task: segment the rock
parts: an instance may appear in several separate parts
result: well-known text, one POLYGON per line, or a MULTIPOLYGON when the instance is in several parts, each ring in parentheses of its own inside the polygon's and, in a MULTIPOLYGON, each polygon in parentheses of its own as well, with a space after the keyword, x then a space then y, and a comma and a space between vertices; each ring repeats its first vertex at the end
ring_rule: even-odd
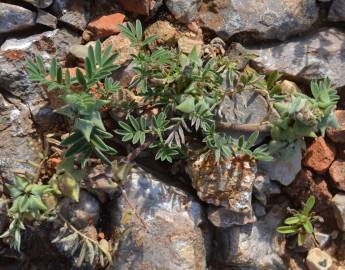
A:
POLYGON ((308 167, 319 173, 325 173, 328 169, 334 160, 335 159, 336 151, 335 147, 328 143, 327 143, 323 137, 318 137, 308 148, 305 153, 304 158, 303 164, 307 167, 308 167))
POLYGON ((295 82, 289 81, 288 80, 284 80, 279 84, 280 86, 282 95, 283 94, 292 94, 296 93, 301 92, 301 91, 295 82))
POLYGON ((114 217, 113 221, 116 228, 122 227, 125 233, 120 240, 111 270, 134 269, 157 269, 174 270, 178 269, 193 270, 206 270, 206 252, 208 245, 199 226, 202 224, 202 210, 200 204, 180 189, 169 185, 152 175, 139 168, 133 168, 130 172, 127 179, 124 184, 123 189, 127 193, 128 200, 123 193, 116 203, 110 204, 119 209, 110 210, 114 217))
POLYGON ((287 269, 281 257, 284 252, 284 238, 276 232, 276 228, 280 225, 284 217, 283 209, 277 206, 276 206, 263 218, 259 219, 256 223, 242 226, 234 226, 227 229, 217 229, 215 235, 215 239, 217 244, 216 248, 217 252, 215 254, 218 265, 218 269, 227 269, 226 266, 230 269, 271 269, 280 270, 287 269))
POLYGON ((55 0, 20 0, 28 3, 29 3, 36 7, 41 8, 46 8, 50 6, 54 1, 55 0))
POLYGON ((227 228, 236 225, 242 225, 254 223, 256 222, 256 218, 252 209, 248 211, 244 212, 238 212, 230 210, 224 207, 218 207, 218 208, 211 206, 210 205, 207 209, 207 214, 208 218, 212 223, 214 226, 222 228, 227 228))
POLYGON ((332 265, 332 259, 330 255, 318 248, 314 248, 309 251, 306 259, 307 265, 309 270, 329 270, 332 265))
POLYGON ((345 161, 337 160, 333 162, 329 170, 330 175, 331 177, 332 183, 336 188, 340 190, 345 191, 345 161))
POLYGON ((94 41, 90 42, 89 42, 85 45, 77 44, 73 45, 69 48, 69 52, 67 56, 67 61, 69 64, 70 62, 72 66, 79 66, 83 68, 84 68, 85 60, 88 55, 88 50, 89 46, 91 46, 95 47, 96 42, 92 42, 94 41))
POLYGON ((259 169, 263 171, 268 174, 269 178, 272 180, 278 181, 281 185, 287 186, 291 184, 301 169, 302 158, 302 154, 300 150, 296 149, 291 157, 287 160, 279 158, 274 158, 274 160, 269 162, 265 161, 259 161, 258 164, 259 169))
POLYGON ((37 18, 36 19, 36 23, 39 24, 49 27, 53 29, 56 29, 57 25, 57 18, 53 15, 43 10, 38 10, 37 18))
POLYGON ((46 64, 55 56, 59 62, 64 61, 69 48, 73 43, 79 43, 79 38, 67 31, 62 29, 60 30, 49 31, 41 34, 31 36, 27 38, 19 39, 9 39, 0 47, 0 84, 3 89, 22 100, 28 105, 35 104, 36 100, 39 100, 43 92, 40 87, 37 86, 29 81, 25 70, 26 58, 32 58, 36 55, 42 56, 46 64))
POLYGON ((185 23, 189 23, 193 21, 196 15, 199 5, 200 7, 201 1, 199 0, 166 0, 165 3, 168 9, 174 16, 178 21, 185 23))
POLYGON ((266 215, 266 210, 264 206, 260 203, 255 200, 252 204, 253 205, 253 209, 256 217, 259 218, 260 218, 266 215))
POLYGON ((129 12, 147 16, 152 15, 153 15, 162 4, 164 2, 161 0, 118 0, 118 2, 122 8, 129 12))
POLYGON ((0 3, 0 34, 8 33, 26 29, 35 26, 36 13, 22 7, 10 4, 4 3, 0 3))
POLYGON ((69 25, 81 31, 85 29, 90 18, 91 5, 91 1, 77 0, 56 0, 51 8, 60 21, 69 25))
POLYGON ((303 247, 307 250, 309 250, 316 247, 323 249, 328 245, 331 240, 331 236, 332 235, 319 232, 315 232, 314 235, 308 235, 303 244, 303 247), (318 245, 316 245, 315 240, 317 241, 318 245), (314 237, 315 235, 315 238, 314 237))
POLYGON ((336 88, 340 88, 345 86, 345 77, 340 75, 345 66, 345 56, 343 53, 343 42, 345 35, 342 31, 334 28, 327 28, 311 34, 300 37, 293 38, 287 42, 268 46, 267 45, 250 47, 248 52, 256 54, 258 57, 253 60, 253 63, 260 69, 266 72, 276 70, 293 78, 303 80, 321 79, 328 76, 336 88))
POLYGON ((70 198, 64 198, 60 203, 61 210, 61 214, 72 224, 79 229, 82 229, 90 225, 96 225, 99 219, 100 215, 100 204, 97 199, 96 199, 86 191, 80 191, 79 202, 75 202, 70 198))
POLYGON ((336 195, 332 198, 334 212, 337 222, 338 228, 343 231, 345 231, 345 194, 340 193, 336 195))
POLYGON ((154 49, 157 45, 161 45, 174 46, 177 41, 177 30, 167 21, 162 21, 160 20, 155 22, 149 26, 145 29, 144 34, 145 38, 149 37, 150 36, 156 35, 160 38, 153 43, 149 45, 150 49, 154 49))
POLYGON ((327 128, 327 137, 331 140, 336 143, 345 143, 345 110, 336 110, 335 113, 338 123, 341 126, 338 128, 327 128))
POLYGON ((237 0, 221 1, 214 0, 206 2, 202 5, 199 12, 199 16, 204 27, 209 29, 224 39, 227 40, 236 34, 252 34, 255 38, 264 39, 275 39, 284 40, 289 36, 301 33, 310 29, 312 25, 318 18, 318 9, 315 0, 287 0, 289 1, 264 0, 259 2, 255 0, 237 0))
POLYGON ((325 180, 317 176, 313 176, 312 172, 306 169, 302 169, 300 173, 297 176, 295 180, 289 187, 285 188, 285 193, 290 197, 296 208, 299 208, 301 202, 306 202, 310 195, 314 195, 316 199, 316 202, 315 206, 314 211, 319 212, 317 213, 324 212, 329 213, 331 208, 331 204, 332 196, 328 189, 327 184, 325 180))
POLYGON ((337 22, 341 22, 345 21, 345 5, 344 1, 340 0, 334 0, 329 11, 328 18, 331 21, 337 22))
POLYGON ((279 185, 277 183, 270 181, 270 178, 264 173, 258 173, 254 183, 253 190, 254 197, 261 203, 264 205, 267 205, 268 200, 270 196, 276 194, 280 194, 281 192, 279 185))
POLYGON ((135 55, 138 53, 138 49, 131 46, 131 44, 130 40, 121 33, 120 34, 112 36, 107 39, 103 42, 102 47, 104 49, 110 45, 112 45, 112 51, 113 53, 117 53, 118 55, 115 61, 116 64, 121 65, 125 63, 129 60, 132 59, 131 55, 135 55))
POLYGON ((87 28, 92 32, 95 39, 98 39, 108 37, 112 35, 117 34, 120 32, 119 25, 122 24, 125 18, 125 15, 121 13, 113 13, 115 14, 105 15, 93 20, 88 24, 87 28))
POLYGON ((200 55, 202 50, 203 41, 198 39, 194 39, 186 36, 184 36, 178 39, 178 47, 182 53, 189 54, 193 49, 195 47, 198 54, 200 55))
POLYGON ((1 198, 0 199, 0 234, 1 234, 7 229, 9 221, 8 217, 6 213, 7 211, 6 207, 7 203, 6 204, 5 199, 1 198))

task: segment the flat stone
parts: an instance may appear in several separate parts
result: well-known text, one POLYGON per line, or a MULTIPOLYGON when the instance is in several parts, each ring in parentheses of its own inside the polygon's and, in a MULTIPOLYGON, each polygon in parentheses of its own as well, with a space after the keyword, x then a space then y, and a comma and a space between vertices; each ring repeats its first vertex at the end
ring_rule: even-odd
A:
POLYGON ((332 184, 338 189, 342 191, 345 191, 345 161, 337 160, 333 162, 329 170, 330 176, 331 176, 332 184))
POLYGON ((166 0, 165 3, 168 9, 174 16, 178 21, 185 23, 189 23, 193 21, 197 13, 198 8, 201 4, 201 0, 166 0))
POLYGON ((139 168, 133 168, 130 172, 127 179, 124 184, 123 189, 126 193, 128 198, 123 194, 112 204, 114 208, 110 213, 114 216, 112 224, 118 229, 121 228, 126 232, 121 238, 114 258, 114 262, 110 270, 141 269, 157 269, 174 270, 178 269, 189 270, 206 270, 206 255, 207 245, 202 231, 199 226, 202 224, 202 210, 200 204, 180 189, 167 184, 167 182, 161 182, 169 179, 158 178, 150 174, 139 168))
POLYGON ((104 38, 116 34, 120 32, 119 25, 122 24, 125 18, 125 15, 121 13, 113 13, 115 14, 105 15, 93 20, 89 23, 87 27, 93 34, 95 39, 104 38))
POLYGON ((232 0, 222 1, 212 0, 204 3, 199 10, 199 16, 204 27, 216 32, 220 37, 226 40, 237 34, 242 34, 251 35, 261 39, 275 39, 284 40, 289 36, 301 33, 310 29, 312 25, 318 18, 318 8, 315 0, 265 0, 261 1, 251 0, 232 0))
POLYGON ((326 132, 329 139, 336 143, 345 143, 345 110, 336 110, 335 113, 338 123, 340 127, 338 128, 327 128, 326 132))
POLYGON ((334 212, 337 222, 338 228, 343 231, 345 231, 345 194, 341 193, 339 193, 334 196, 332 200, 334 212))
POLYGON ((36 13, 22 7, 10 4, 4 3, 0 3, 0 34, 8 33, 26 29, 35 26, 36 13))
POLYGON ((296 176, 302 168, 301 164, 302 162, 302 154, 300 150, 296 150, 287 160, 279 158, 274 158, 273 161, 258 161, 258 165, 259 169, 267 173, 270 179, 277 181, 283 185, 286 186, 290 185, 294 180, 296 176))
POLYGON ((29 3, 36 7, 41 8, 46 8, 50 6, 55 1, 53 0, 20 0, 28 3, 29 3))
POLYGON ((335 147, 330 144, 322 137, 318 137, 308 148, 305 153, 303 162, 305 166, 310 168, 319 173, 323 173, 326 172, 334 160, 335 159, 336 151, 335 147))
POLYGON ((345 2, 342 0, 334 0, 329 11, 328 18, 330 21, 339 22, 341 22, 345 21, 345 2))
POLYGON ((40 9, 41 10, 38 10, 37 18, 36 19, 36 23, 39 24, 50 27, 50 28, 55 29, 56 29, 57 25, 57 18, 53 15, 45 11, 40 9))
POLYGON ((345 77, 341 75, 341 71, 345 69, 345 56, 343 53, 343 42, 345 38, 345 33, 338 29, 334 28, 328 28, 326 29, 321 29, 317 32, 299 37, 293 38, 286 42, 270 45, 254 46, 248 47, 248 52, 256 54, 258 57, 253 60, 253 63, 259 68, 266 72, 277 70, 293 78, 306 80, 319 79, 329 77, 336 88, 340 88, 345 86, 345 77))
POLYGON ((234 226, 227 229, 216 229, 215 238, 217 242, 217 251, 214 255, 219 267, 215 269, 234 269, 266 269, 285 270, 287 269, 281 257, 284 253, 285 246, 284 237, 280 235, 276 232, 276 228, 280 225, 284 217, 283 207, 274 206, 270 212, 264 217, 258 220, 256 223, 242 226, 234 226))
POLYGON ((306 259, 307 265, 309 270, 329 270, 332 265, 332 259, 330 255, 318 248, 314 248, 309 251, 306 259))

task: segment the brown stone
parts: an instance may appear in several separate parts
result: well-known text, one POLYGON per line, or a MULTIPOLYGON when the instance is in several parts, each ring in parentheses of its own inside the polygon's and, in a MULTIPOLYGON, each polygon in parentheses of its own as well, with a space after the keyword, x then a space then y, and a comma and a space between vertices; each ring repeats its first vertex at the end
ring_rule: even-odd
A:
POLYGON ((335 161, 334 161, 329 170, 330 176, 331 174, 331 179, 334 186, 340 190, 345 191, 345 161, 337 160, 335 161))
POLYGON ((118 3, 127 11, 142 15, 148 16, 150 11, 151 3, 153 1, 149 0, 118 0, 118 3))
POLYGON ((328 128, 327 131, 327 135, 333 142, 338 143, 345 143, 345 110, 336 110, 335 113, 337 119, 340 126, 339 128, 328 128))
POLYGON ((120 32, 119 25, 124 22, 125 16, 125 15, 121 13, 114 13, 114 14, 102 16, 92 21, 88 24, 88 29, 92 31, 96 38, 100 38, 107 37, 112 35, 117 34, 120 32))
POLYGON ((144 34, 145 38, 156 35, 159 37, 155 42, 149 45, 151 50, 152 49, 157 45, 166 45, 170 46, 176 44, 177 40, 176 38, 177 34, 177 32, 175 28, 167 21, 157 21, 151 25, 145 30, 144 34))
POLYGON ((325 173, 328 169, 334 160, 335 158, 336 153, 336 149, 331 144, 327 143, 323 137, 319 137, 312 143, 306 151, 305 153, 304 160, 304 164, 305 166, 310 168, 319 173, 325 173))

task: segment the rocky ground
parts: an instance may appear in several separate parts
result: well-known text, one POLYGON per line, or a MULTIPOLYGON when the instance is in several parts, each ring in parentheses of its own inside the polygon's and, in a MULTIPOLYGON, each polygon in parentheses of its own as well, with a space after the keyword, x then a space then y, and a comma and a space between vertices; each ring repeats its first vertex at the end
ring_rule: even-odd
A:
MULTIPOLYGON (((245 216, 234 214, 238 209, 213 206, 215 202, 200 195, 199 184, 193 180, 198 169, 192 166, 188 169, 191 180, 179 164, 169 165, 139 157, 120 191, 110 180, 115 176, 99 165, 88 175, 94 186, 83 188, 79 204, 65 198, 61 203, 66 218, 78 228, 87 228, 89 237, 113 246, 113 263, 107 270, 142 269, 200 270, 207 269, 274 269, 345 270, 345 30, 345 2, 341 0, 203 0, 94 0, 1 0, 0 5, 0 182, 13 181, 14 174, 34 170, 26 161, 41 163, 46 146, 58 152, 54 137, 68 123, 54 112, 54 104, 50 103, 43 89, 29 81, 25 69, 26 59, 40 54, 47 63, 54 57, 67 68, 84 67, 88 47, 100 38, 104 48, 111 43, 113 52, 118 53, 117 63, 123 66, 112 75, 126 88, 133 75, 130 63, 132 55, 137 53, 117 25, 140 18, 145 28, 144 36, 156 34, 160 37, 156 44, 177 47, 188 54, 194 46, 200 54, 211 56, 218 54, 234 55, 247 54, 256 55, 248 62, 251 67, 260 72, 277 70, 283 74, 284 87, 307 89, 310 81, 328 76, 341 96, 336 113, 340 128, 327 130, 326 136, 308 140, 307 150, 295 152, 288 161, 259 162, 255 179, 246 187, 241 186, 241 196, 246 197, 245 207, 250 210, 245 216), (287 215, 287 206, 299 209, 311 194, 316 197, 315 212, 324 218, 324 223, 316 224, 315 236, 319 243, 318 248, 311 240, 302 247, 293 247, 290 240, 277 233, 276 229, 287 215)), ((22 256, 8 249, 6 243, 0 244, 0 269, 71 269, 76 259, 69 255, 67 245, 50 243, 57 235, 55 228, 47 227, 25 236, 22 256)), ((256 124, 268 112, 268 104, 262 96, 244 91, 241 96, 225 99, 218 110, 219 121, 234 124, 256 124)), ((0 212, 0 233, 6 229, 8 221, 4 212, 0 212)), ((53 168, 55 159, 51 157, 49 161, 53 168)), ((82 269, 96 269, 91 264, 82 269)), ((5 210, 5 203, 0 201, 1 208, 5 210)), ((0 192, 2 196, 3 187, 1 183, 0 192)))

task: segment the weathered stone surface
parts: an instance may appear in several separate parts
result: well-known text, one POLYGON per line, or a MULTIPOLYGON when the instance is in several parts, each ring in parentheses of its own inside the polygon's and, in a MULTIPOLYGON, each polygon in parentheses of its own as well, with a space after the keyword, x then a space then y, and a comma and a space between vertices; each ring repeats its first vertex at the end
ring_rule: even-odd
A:
POLYGON ((55 0, 20 0, 28 3, 29 3, 35 6, 35 7, 42 8, 46 8, 50 6, 54 1, 55 0))
POLYGON ((316 198, 316 204, 314 210, 319 213, 323 211, 328 212, 331 208, 331 202, 332 196, 328 189, 326 181, 321 178, 314 176, 310 170, 303 169, 297 176, 294 182, 290 186, 285 189, 285 193, 290 197, 296 208, 300 207, 299 203, 306 202, 310 195, 314 195, 316 198))
POLYGON ((147 16, 149 15, 153 15, 162 4, 164 0, 118 0, 118 2, 122 8, 129 12, 147 16))
POLYGON ((20 30, 23 30, 30 27, 34 26, 35 24, 36 13, 22 7, 10 4, 4 3, 0 3, 0 34, 8 33, 20 30))
POLYGON ((344 191, 345 191, 345 161, 337 160, 333 162, 329 170, 329 171, 333 185, 338 189, 344 191))
POLYGON ((166 0, 165 3, 170 12, 173 14, 176 19, 184 23, 187 23, 192 22, 196 15, 198 8, 201 4, 201 0, 166 0))
POLYGON ((91 1, 79 0, 56 0, 53 5, 52 8, 55 14, 61 22, 65 23, 79 30, 83 31, 87 25, 87 24, 90 19, 91 14, 90 13, 91 5, 91 1))
POLYGON ((217 244, 215 255, 218 265, 218 269, 227 269, 226 266, 230 269, 268 269, 283 270, 287 269, 280 256, 284 253, 284 238, 276 232, 276 228, 280 225, 284 217, 283 208, 276 206, 263 218, 259 219, 256 223, 242 226, 236 226, 226 229, 217 229, 215 237, 217 244))
POLYGON ((121 65, 127 62, 128 60, 132 59, 131 55, 135 55, 138 53, 138 49, 131 46, 131 43, 129 39, 122 34, 120 32, 120 34, 112 36, 105 40, 102 44, 102 48, 104 49, 110 45, 112 45, 112 52, 117 53, 118 55, 115 61, 116 64, 121 65))
POLYGON ((332 265, 332 259, 330 255, 318 248, 314 248, 309 251, 306 259, 307 265, 309 270, 329 270, 332 265))
POLYGON ((329 11, 328 19, 331 21, 339 22, 340 21, 345 21, 345 2, 342 0, 334 0, 329 11))
POLYGON ((113 13, 115 14, 104 15, 91 21, 88 25, 87 28, 93 33, 93 37, 96 39, 108 37, 112 35, 116 34, 120 32, 119 25, 122 24, 125 18, 125 15, 121 13, 113 13))
POLYGON ((305 166, 310 168, 319 173, 323 173, 326 172, 334 160, 335 159, 336 151, 335 147, 328 143, 327 143, 323 137, 319 137, 309 146, 305 153, 304 158, 304 164, 305 166))
POLYGON ((334 85, 338 88, 345 86, 345 77, 341 75, 341 71, 345 69, 345 56, 343 53, 343 42, 345 38, 345 34, 340 30, 332 28, 322 29, 315 33, 291 39, 289 42, 268 46, 255 46, 250 48, 250 52, 259 56, 254 61, 257 67, 267 71, 274 70, 278 70, 283 73, 296 78, 308 80, 315 79, 320 79, 328 76, 334 85))
POLYGON ((216 32, 219 36, 227 40, 235 34, 248 33, 255 35, 255 37, 265 39, 277 39, 284 40, 291 35, 298 34, 311 28, 311 25, 318 19, 318 9, 314 0, 290 0, 286 1, 280 0, 265 0, 261 1, 251 0, 227 0, 223 1, 213 0, 203 4, 199 12, 199 16, 204 27, 216 32))
MULTIPOLYGON (((214 226, 223 228, 227 228, 236 225, 241 225, 250 224, 256 222, 256 218, 252 209, 249 210, 251 211, 241 212, 236 212, 228 209, 224 207, 220 207, 216 208, 216 207, 209 206, 207 209, 207 214, 208 218, 212 223, 214 226)), ((252 207, 251 204, 250 207, 252 207)))
POLYGON ((188 54, 192 51, 194 47, 199 55, 201 54, 203 42, 202 40, 189 37, 185 36, 184 36, 178 39, 178 47, 183 53, 188 54))
POLYGON ((177 41, 177 30, 167 21, 162 21, 160 20, 155 22, 149 26, 145 29, 144 34, 145 38, 149 37, 150 36, 156 35, 160 38, 153 43, 149 45, 150 49, 152 49, 158 45, 165 45, 170 46, 174 45, 177 41))
POLYGON ((338 227, 340 230, 345 231, 345 195, 344 193, 340 193, 336 195, 335 195, 332 200, 334 212, 336 219, 338 227))
POLYGON ((258 161, 258 168, 267 173, 270 179, 277 181, 283 185, 286 186, 290 185, 294 180, 297 175, 301 169, 302 159, 302 153, 298 148, 287 160, 279 158, 274 158, 274 160, 269 162, 263 161, 258 161))
POLYGON ((37 18, 36 19, 36 23, 39 24, 50 27, 50 28, 55 29, 56 29, 57 25, 57 18, 53 15, 43 10, 38 10, 37 18))
POLYGON ((111 212, 114 216, 115 226, 123 226, 126 232, 120 241, 114 260, 114 264, 110 269, 115 270, 132 269, 201 270, 206 270, 206 250, 202 230, 198 227, 202 222, 202 210, 199 204, 188 195, 181 190, 159 181, 159 179, 146 172, 141 169, 133 168, 124 184, 123 190, 128 195, 128 201, 123 194, 114 205, 118 204, 118 208, 111 212))
POLYGON ((255 180, 253 188, 253 194, 256 199, 261 203, 264 205, 267 205, 268 200, 270 196, 276 194, 280 194, 281 190, 278 184, 270 180, 269 176, 263 173, 259 172, 255 180))
POLYGON ((55 30, 21 39, 9 39, 0 47, 0 84, 3 89, 22 100, 29 105, 34 104, 37 99, 27 97, 40 97, 41 89, 30 82, 25 69, 26 58, 31 58, 37 55, 41 55, 46 63, 50 62, 51 58, 55 56, 59 62, 64 60, 70 46, 75 43, 79 43, 79 38, 67 31, 63 30, 55 30))
POLYGON ((338 128, 327 128, 327 137, 330 138, 333 142, 338 143, 345 143, 345 110, 336 110, 335 113, 338 123, 340 127, 338 128))

